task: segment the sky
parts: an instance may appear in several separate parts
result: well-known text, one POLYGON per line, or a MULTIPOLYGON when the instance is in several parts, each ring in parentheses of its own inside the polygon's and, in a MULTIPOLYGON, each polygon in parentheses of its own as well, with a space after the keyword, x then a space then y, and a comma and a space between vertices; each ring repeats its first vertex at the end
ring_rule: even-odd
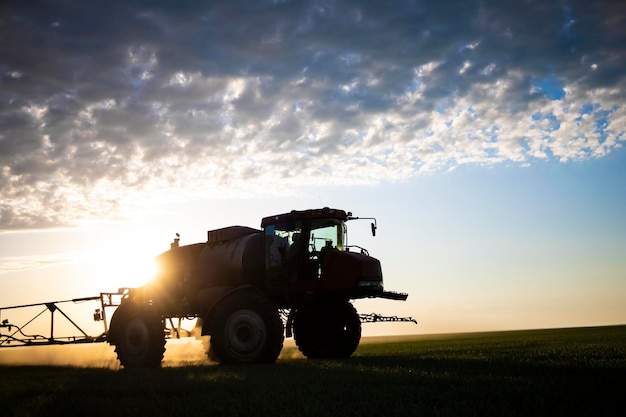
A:
POLYGON ((364 335, 437 333, 626 324, 626 315, 626 25, 626 4, 614 1, 244 1, 4 1, 0 6, 0 306, 82 297, 142 284, 153 274, 153 257, 168 249, 175 233, 181 233, 181 245, 205 241, 207 230, 238 224, 258 228, 263 216, 328 205, 378 220, 377 237, 370 236, 368 222, 349 222, 349 240, 381 260, 386 289, 409 293, 408 301, 368 300, 355 302, 359 312, 415 317, 419 324, 364 324, 364 335))

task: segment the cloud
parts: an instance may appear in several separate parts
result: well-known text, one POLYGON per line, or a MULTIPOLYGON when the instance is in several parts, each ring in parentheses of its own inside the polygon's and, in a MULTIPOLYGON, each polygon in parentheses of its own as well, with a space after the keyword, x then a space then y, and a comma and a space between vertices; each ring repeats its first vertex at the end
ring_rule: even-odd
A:
POLYGON ((77 252, 66 252, 62 253, 15 256, 4 256, 0 257, 0 275, 7 273, 40 269, 79 262, 88 259, 85 254, 77 252))
POLYGON ((452 169, 462 164, 532 164, 542 160, 555 163, 601 157, 623 145, 626 117, 623 104, 625 51, 624 7, 610 2, 495 2, 367 2, 329 1, 190 2, 155 5, 151 2, 72 2, 10 3, 0 22, 4 35, 0 49, 0 230, 63 226, 94 218, 110 218, 171 198, 190 199, 197 195, 267 192, 283 193, 310 184, 370 184, 407 179, 425 172, 452 169))

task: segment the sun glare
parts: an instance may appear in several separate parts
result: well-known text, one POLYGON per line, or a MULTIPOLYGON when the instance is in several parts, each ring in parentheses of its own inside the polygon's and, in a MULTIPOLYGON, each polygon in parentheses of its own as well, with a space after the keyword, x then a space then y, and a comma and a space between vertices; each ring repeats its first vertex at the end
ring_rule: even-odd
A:
POLYGON ((141 286, 148 282, 157 273, 157 265, 154 258, 159 254, 146 249, 142 250, 136 245, 119 245, 114 247, 106 247, 96 253, 93 264, 97 268, 96 275, 101 282, 105 283, 107 287, 112 287, 110 290, 127 287, 133 288, 141 286))

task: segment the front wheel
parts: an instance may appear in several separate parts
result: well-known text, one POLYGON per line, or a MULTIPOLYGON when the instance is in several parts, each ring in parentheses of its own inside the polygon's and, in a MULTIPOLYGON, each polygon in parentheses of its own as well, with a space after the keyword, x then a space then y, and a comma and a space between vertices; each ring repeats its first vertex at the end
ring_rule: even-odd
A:
POLYGON ((356 310, 348 301, 329 304, 321 304, 304 306, 297 309, 294 315, 294 339, 300 351, 308 358, 343 358, 348 357, 357 349, 361 336, 361 323, 356 310))
POLYGON ((217 359, 220 363, 270 363, 275 361, 282 350, 284 338, 283 333, 283 325, 277 310, 266 298, 259 294, 246 292, 232 295, 217 306, 210 323, 211 332, 209 357, 217 359))
POLYGON ((111 329, 112 341, 115 345, 115 351, 122 366, 126 368, 155 368, 159 366, 163 358, 165 350, 165 340, 164 325, 160 316, 146 308, 127 303, 119 306, 111 319, 111 329))

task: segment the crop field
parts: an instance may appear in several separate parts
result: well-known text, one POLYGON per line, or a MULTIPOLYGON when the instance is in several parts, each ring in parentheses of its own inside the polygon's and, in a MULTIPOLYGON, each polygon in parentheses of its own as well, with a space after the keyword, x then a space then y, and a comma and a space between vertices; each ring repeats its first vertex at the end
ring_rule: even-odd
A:
POLYGON ((0 364, 0 416, 7 416, 242 416, 482 416, 622 416, 626 387, 626 326, 439 335, 364 339, 352 358, 337 360, 305 360, 292 345, 287 345, 277 363, 272 365, 234 366, 218 365, 202 360, 151 370, 130 370, 102 367, 44 366, 0 364))

